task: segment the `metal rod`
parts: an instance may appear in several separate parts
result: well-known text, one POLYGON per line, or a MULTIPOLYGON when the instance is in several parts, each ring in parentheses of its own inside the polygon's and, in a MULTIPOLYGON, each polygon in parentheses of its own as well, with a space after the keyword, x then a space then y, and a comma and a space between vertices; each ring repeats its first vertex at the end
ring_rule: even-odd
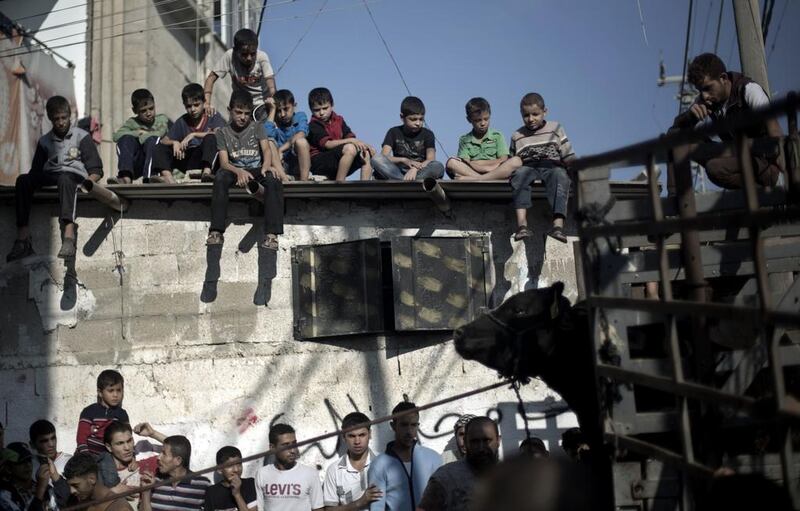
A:
POLYGON ((670 378, 648 374, 622 368, 617 365, 597 364, 598 375, 650 388, 677 395, 702 401, 711 401, 717 404, 726 404, 734 407, 752 410, 756 405, 756 400, 750 397, 732 394, 711 387, 690 382, 679 383, 670 378))
POLYGON ((679 454, 673 451, 669 450, 657 445, 631 436, 606 433, 606 437, 608 441, 628 450, 659 459, 669 464, 674 465, 684 470, 692 476, 705 478, 713 476, 715 470, 700 463, 688 461, 679 454))
POLYGON ((102 203, 119 212, 125 212, 128 208, 130 204, 128 200, 103 186, 89 179, 83 181, 81 187, 82 191, 92 198, 102 203))
POLYGON ((778 325, 800 325, 800 313, 771 310, 764 311, 754 308, 711 302, 701 303, 683 300, 675 300, 666 303, 654 300, 588 295, 587 304, 593 307, 643 311, 661 314, 672 314, 678 316, 702 315, 715 318, 732 320, 757 322, 761 321, 778 325))
POLYGON ((425 178, 422 184, 423 189, 436 206, 444 215, 448 217, 452 215, 451 204, 444 190, 435 178, 425 178))
POLYGON ((263 203, 264 201, 264 188, 257 180, 251 180, 247 182, 245 189, 250 196, 255 199, 263 203))

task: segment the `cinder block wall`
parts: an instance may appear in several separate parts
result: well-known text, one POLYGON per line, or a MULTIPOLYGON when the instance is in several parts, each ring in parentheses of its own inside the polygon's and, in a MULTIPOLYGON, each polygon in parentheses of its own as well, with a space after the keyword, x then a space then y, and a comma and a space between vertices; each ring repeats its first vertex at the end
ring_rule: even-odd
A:
MULTIPOLYGON (((510 241, 513 230, 512 211, 503 203, 454 202, 455 221, 444 218, 428 200, 333 200, 320 198, 287 200, 286 228, 273 272, 261 271, 266 280, 259 282, 258 219, 249 216, 246 203, 232 201, 215 300, 203 295, 207 269, 205 239, 211 210, 207 201, 137 201, 116 225, 105 207, 88 201, 79 202, 79 250, 73 279, 62 261, 54 257, 60 245, 55 203, 37 203, 32 218, 33 240, 38 256, 0 268, 0 416, 7 427, 6 441, 26 440, 28 425, 37 418, 49 418, 57 425, 61 450, 74 450, 77 419, 82 408, 95 400, 95 377, 104 368, 118 368, 126 378, 124 405, 133 422, 148 421, 164 432, 186 434, 194 444, 193 469, 212 465, 216 450, 225 443, 239 446, 246 454, 267 448, 267 429, 273 420, 294 424, 301 439, 333 430, 345 414, 357 409, 373 417, 385 414, 406 394, 420 404, 498 381, 495 373, 477 364, 460 360, 447 333, 372 335, 301 342, 293 338, 290 248, 302 244, 319 244, 378 237, 387 241, 393 235, 454 236, 485 233, 491 235, 496 302, 517 289, 565 280, 570 298, 576 297, 572 247, 537 236, 528 246, 510 241), (124 252, 122 279, 114 252, 124 252), (271 278, 270 293, 263 285, 271 278)), ((489 414, 500 420, 505 452, 513 452, 525 433, 512 390, 502 389, 422 413, 421 441, 439 451, 452 439, 452 424, 460 413, 489 414)), ((536 380, 522 390, 532 419, 560 404, 542 383, 536 380)), ((561 430, 576 423, 571 414, 530 423, 537 433, 555 446, 561 430)), ((0 203, 0 253, 7 253, 14 238, 13 202, 0 203)), ((304 450, 303 461, 325 467, 336 454, 337 441, 332 439, 304 450)), ((535 232, 543 233, 550 210, 542 201, 529 212, 535 232)), ((388 424, 373 429, 373 450, 382 451, 391 434, 388 424)))

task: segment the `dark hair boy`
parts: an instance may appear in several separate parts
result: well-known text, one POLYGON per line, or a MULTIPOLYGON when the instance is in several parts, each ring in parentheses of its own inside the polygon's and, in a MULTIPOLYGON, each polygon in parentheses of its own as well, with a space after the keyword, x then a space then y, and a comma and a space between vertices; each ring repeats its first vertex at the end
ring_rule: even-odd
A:
POLYGON ((376 178, 396 180, 410 180, 430 178, 440 179, 444 173, 444 166, 439 162, 435 160, 435 136, 430 130, 424 127, 425 119, 425 106, 419 98, 412 96, 407 96, 401 103, 401 109, 400 116, 402 124, 388 130, 383 142, 381 154, 376 155, 372 158, 371 162, 376 178))
POLYGON ((447 171, 451 178, 458 176, 475 176, 492 171, 508 159, 509 153, 504 136, 498 131, 490 128, 491 107, 488 101, 480 96, 469 99, 465 107, 467 121, 472 125, 472 131, 459 138, 457 157, 450 158, 447 162, 447 171))
POLYGON ((332 95, 328 89, 320 87, 310 90, 308 98, 309 107, 312 113, 312 119, 309 125, 309 133, 308 137, 311 148, 311 174, 326 176, 329 179, 334 179, 338 182, 342 182, 360 166, 362 180, 368 180, 372 173, 370 159, 375 153, 375 149, 357 138, 341 116, 332 110, 334 105, 332 95))
MULTIPOLYGON (((149 511, 153 509, 202 510, 205 492, 211 484, 205 476, 193 476, 182 480, 175 485, 169 484, 141 493, 140 511, 149 511)), ((162 451, 158 459, 158 474, 160 478, 168 479, 173 478, 182 478, 190 472, 191 444, 186 437, 179 435, 164 437, 162 451)), ((140 475, 141 485, 149 485, 155 481, 155 474, 143 471, 140 475)))
POLYGON ((291 91, 283 89, 277 91, 274 96, 275 108, 271 109, 267 119, 264 124, 268 136, 276 141, 276 150, 273 156, 276 162, 282 162, 284 170, 288 173, 296 176, 303 181, 308 180, 310 173, 310 148, 307 138, 309 127, 307 117, 304 112, 296 111, 296 104, 294 96, 291 91))
POLYGON ((69 489, 64 480, 58 475, 63 474, 66 463, 71 458, 70 454, 58 451, 56 431, 55 426, 48 420, 41 419, 32 423, 29 429, 30 444, 37 456, 34 466, 34 473, 38 473, 46 466, 57 503, 61 505, 66 504, 69 497, 69 489))
POLYGON ((219 151, 220 171, 215 175, 211 207, 212 215, 207 245, 223 245, 230 186, 235 184, 241 187, 248 186, 249 181, 254 181, 263 188, 264 214, 264 236, 258 247, 276 251, 278 247, 278 235, 283 233, 283 182, 288 178, 282 168, 273 163, 269 139, 262 124, 253 122, 251 117, 253 105, 251 96, 244 91, 234 91, 229 102, 230 124, 218 130, 217 147, 219 151))
POLYGON ((35 254, 30 239, 29 220, 33 195, 36 190, 46 186, 58 186, 59 221, 63 228, 64 239, 58 257, 66 259, 74 258, 76 253, 76 216, 78 188, 84 180, 89 179, 97 183, 103 175, 102 164, 96 147, 89 133, 71 125, 71 109, 68 100, 61 96, 52 96, 46 103, 47 116, 53 128, 39 139, 29 172, 18 176, 15 187, 17 238, 7 258, 8 263, 35 254))
MULTIPOLYGON (((689 129, 732 118, 761 109, 769 105, 769 97, 761 86, 745 75, 727 70, 723 61, 716 54, 704 53, 692 60, 687 71, 689 81, 700 93, 690 108, 675 119, 673 129, 689 129)), ((735 149, 729 144, 737 139, 738 132, 724 131, 717 134, 723 143, 711 143, 709 138, 702 144, 692 144, 676 149, 691 155, 693 160, 704 166, 711 182, 723 188, 737 189, 742 187, 742 171, 735 149)), ((771 119, 744 130, 744 135, 760 141, 753 145, 752 156, 756 181, 763 186, 775 186, 786 167, 782 146, 779 141, 783 134, 777 119, 771 119)), ((668 183, 669 189, 673 191, 674 183, 668 183)))
MULTIPOLYGON (((104 485, 98 476, 98 468, 95 460, 90 454, 78 454, 68 462, 64 472, 64 476, 70 488, 71 494, 75 496, 79 502, 102 499, 114 494, 111 490, 104 485)), ((124 498, 120 498, 107 503, 91 506, 87 509, 92 511, 96 510, 113 511, 130 511, 130 507, 124 498)))
POLYGON ((224 446, 216 453, 216 463, 221 464, 227 462, 239 462, 217 470, 223 480, 207 489, 203 507, 204 511, 229 510, 235 509, 239 511, 253 511, 257 509, 257 498, 254 478, 241 478, 242 470, 241 460, 242 456, 241 452, 238 448, 231 446, 224 446))
POLYGON ((188 169, 202 168, 202 180, 207 182, 213 180, 212 174, 217 158, 215 131, 225 125, 224 119, 217 112, 210 116, 203 110, 203 89, 199 84, 193 83, 184 87, 181 94, 183 104, 186 111, 173 125, 155 148, 153 162, 155 182, 175 183, 172 171, 174 167, 185 173, 188 169))
POLYGON ((146 181, 149 180, 152 167, 152 159, 154 150, 160 138, 166 134, 172 123, 165 114, 156 114, 155 102, 152 93, 146 89, 136 89, 131 95, 131 106, 134 116, 130 118, 113 134, 112 138, 117 147, 118 165, 118 176, 107 179, 109 184, 128 184, 141 177, 146 181))
POLYGON ((336 511, 353 511, 368 508, 369 504, 379 499, 383 494, 372 484, 368 484, 366 476, 368 472, 370 464, 374 457, 369 447, 370 437, 369 419, 365 414, 358 412, 351 412, 343 418, 341 428, 344 432, 343 437, 347 450, 343 456, 328 466, 323 484, 323 499, 327 510, 336 511), (346 431, 352 428, 357 428, 350 431, 346 431))
POLYGON ((256 474, 256 492, 258 496, 258 509, 269 509, 278 508, 318 510, 323 508, 322 491, 316 469, 296 462, 300 457, 300 452, 297 448, 297 438, 293 427, 287 424, 274 424, 269 430, 269 448, 278 450, 275 454, 275 462, 260 468, 256 474))
POLYGON ((218 78, 223 78, 230 73, 233 91, 241 91, 249 93, 256 108, 266 103, 273 105, 272 97, 275 93, 276 89, 274 74, 269 58, 266 53, 258 49, 258 38, 256 33, 249 29, 244 28, 236 32, 234 36, 234 44, 232 49, 227 50, 209 73, 205 81, 204 90, 206 114, 212 115, 214 111, 211 101, 214 84, 218 78))
POLYGON ((80 415, 77 434, 77 453, 87 452, 97 455, 106 451, 104 440, 105 428, 113 421, 129 423, 128 413, 121 407, 124 395, 124 379, 118 371, 108 369, 101 372, 97 379, 97 402, 84 408, 80 415))

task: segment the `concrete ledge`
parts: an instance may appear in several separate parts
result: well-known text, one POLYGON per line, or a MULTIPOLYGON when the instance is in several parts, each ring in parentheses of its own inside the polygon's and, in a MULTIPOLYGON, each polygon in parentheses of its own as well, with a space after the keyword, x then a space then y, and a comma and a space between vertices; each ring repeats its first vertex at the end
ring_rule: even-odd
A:
MULTIPOLYGON (((284 184, 284 195, 287 200, 312 198, 323 199, 372 200, 379 199, 403 199, 428 200, 428 196, 422 187, 422 182, 372 181, 354 181, 345 183, 327 182, 291 182, 284 184)), ((181 183, 179 184, 151 184, 107 185, 109 189, 128 199, 171 200, 177 199, 186 200, 199 199, 210 200, 213 183, 181 183)), ((506 181, 468 182, 444 180, 439 182, 450 200, 511 200, 511 185, 506 181)), ((648 196, 647 182, 619 181, 611 183, 611 192, 619 200, 644 198, 648 196)), ((48 187, 37 192, 34 198, 42 200, 55 200, 57 196, 55 187, 48 187)), ((251 198, 244 190, 233 186, 230 191, 231 200, 245 200, 251 198)), ((533 200, 545 200, 545 191, 542 183, 538 182, 533 187, 533 200)), ((0 187, 0 200, 14 200, 14 187, 0 187)), ((79 194, 80 199, 89 199, 85 194, 79 194)))

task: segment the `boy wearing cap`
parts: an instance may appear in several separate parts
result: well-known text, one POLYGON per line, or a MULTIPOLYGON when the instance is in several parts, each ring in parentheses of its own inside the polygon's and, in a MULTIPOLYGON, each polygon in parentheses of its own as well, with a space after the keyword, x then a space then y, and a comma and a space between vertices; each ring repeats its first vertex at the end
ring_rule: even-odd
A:
POLYGON ((51 478, 49 465, 42 465, 37 473, 37 481, 31 480, 33 457, 27 446, 21 442, 13 442, 0 451, 0 508, 4 511, 24 511, 38 509, 57 509, 49 484, 51 478))

